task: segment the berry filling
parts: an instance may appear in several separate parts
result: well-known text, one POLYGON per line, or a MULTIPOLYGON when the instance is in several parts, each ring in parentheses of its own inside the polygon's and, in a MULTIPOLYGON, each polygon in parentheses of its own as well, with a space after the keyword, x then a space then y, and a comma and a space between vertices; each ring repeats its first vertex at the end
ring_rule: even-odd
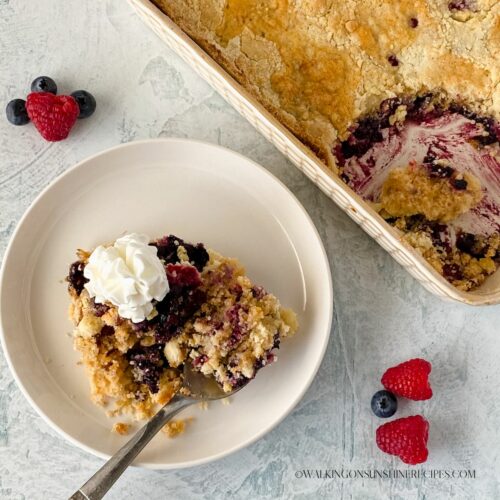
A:
POLYGON ((196 288, 202 284, 199 271, 194 267, 190 265, 172 264, 167 264, 167 277, 171 289, 196 288))
POLYGON ((163 345, 158 344, 148 347, 139 346, 127 352, 127 357, 131 366, 133 367, 134 381, 147 385, 151 393, 157 393, 159 388, 158 384, 160 377, 167 366, 167 363, 163 351, 163 345))
POLYGON ((349 137, 334 148, 340 169, 340 176, 355 192, 374 205, 382 217, 406 233, 406 239, 421 252, 440 273, 457 287, 466 290, 479 286, 497 267, 500 235, 500 124, 490 117, 480 116, 462 105, 447 101, 439 94, 427 94, 414 98, 395 98, 384 101, 377 112, 360 120, 351 130, 349 137), (482 250, 475 253, 473 248, 482 250))
POLYGON ((476 11, 477 9, 477 5, 475 1, 476 0, 453 0, 448 3, 448 9, 451 11, 465 11, 463 10, 476 11))
POLYGON ((70 267, 68 276, 67 280, 69 284, 69 289, 74 291, 77 295, 80 295, 83 289, 85 284, 88 280, 84 277, 83 272, 85 266, 84 262, 80 261, 75 261, 70 267))
POLYGON ((187 254, 189 261, 193 265, 201 272, 209 259, 209 256, 203 244, 199 243, 195 245, 187 243, 173 235, 169 235, 156 241, 152 245, 156 246, 158 250, 158 257, 168 263, 178 263, 180 260, 179 251, 179 247, 183 248, 187 254))
POLYGON ((156 340, 161 343, 166 343, 180 332, 186 321, 192 317, 206 299, 205 293, 197 288, 185 287, 177 287, 168 293, 164 300, 157 304, 158 316, 152 320, 156 340))

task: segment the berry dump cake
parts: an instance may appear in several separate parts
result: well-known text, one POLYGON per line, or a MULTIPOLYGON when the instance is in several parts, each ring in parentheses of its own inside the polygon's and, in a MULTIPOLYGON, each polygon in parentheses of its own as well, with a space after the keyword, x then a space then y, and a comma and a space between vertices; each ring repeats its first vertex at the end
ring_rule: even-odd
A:
POLYGON ((500 88, 499 84, 500 22, 500 3, 495 0, 461 0, 457 1, 405 0, 378 2, 371 0, 297 0, 252 1, 248 0, 152 0, 271 112, 306 144, 358 194, 371 203, 387 221, 401 231, 404 241, 419 250, 438 272, 460 289, 469 290, 479 285, 498 267, 500 229, 500 88))
POLYGON ((74 346, 81 354, 90 378, 92 399, 99 405, 110 405, 109 414, 130 413, 137 418, 147 418, 161 405, 166 404, 182 387, 182 367, 187 362, 207 376, 213 376, 225 391, 229 392, 255 377, 257 371, 273 361, 281 340, 293 334, 298 327, 294 312, 282 307, 276 297, 251 282, 237 260, 225 257, 199 244, 192 245, 172 235, 150 242, 146 235, 127 234, 110 245, 99 246, 92 252, 78 250, 78 260, 71 265, 67 279, 71 299, 70 318, 75 325, 74 346))

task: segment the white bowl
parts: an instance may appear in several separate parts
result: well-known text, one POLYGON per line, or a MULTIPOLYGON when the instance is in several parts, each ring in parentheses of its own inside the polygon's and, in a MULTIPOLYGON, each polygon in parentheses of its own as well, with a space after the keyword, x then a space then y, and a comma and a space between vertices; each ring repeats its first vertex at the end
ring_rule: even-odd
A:
POLYGON ((189 241, 200 241, 226 255, 237 257, 244 263, 251 278, 278 296, 283 304, 299 312, 300 330, 296 336, 282 343, 278 362, 262 370, 251 384, 233 398, 232 404, 211 403, 208 412, 194 407, 182 415, 196 417, 183 435, 171 440, 160 433, 136 459, 136 465, 164 469, 191 466, 217 459, 252 443, 274 427, 292 410, 312 382, 322 360, 329 338, 333 304, 330 272, 326 255, 317 231, 304 209, 290 192, 266 170, 240 155, 218 146, 176 139, 134 142, 109 150, 80 163, 57 179, 35 201, 19 223, 5 255, 0 282, 0 321, 3 347, 10 367, 23 393, 43 418, 66 438, 81 448, 104 458, 110 457, 128 438, 111 433, 112 422, 101 408, 90 403, 87 377, 72 346, 72 326, 67 318, 68 298, 64 278, 78 248, 90 249, 127 231, 143 232, 153 237, 173 233, 189 241))

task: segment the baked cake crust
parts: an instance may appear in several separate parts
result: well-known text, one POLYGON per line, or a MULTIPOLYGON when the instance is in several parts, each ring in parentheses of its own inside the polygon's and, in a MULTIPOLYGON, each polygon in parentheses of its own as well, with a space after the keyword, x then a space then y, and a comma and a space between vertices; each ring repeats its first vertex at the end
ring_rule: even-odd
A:
POLYGON ((461 0, 457 2, 422 0, 398 0, 379 2, 364 0, 337 2, 330 0, 262 1, 242 0, 151 0, 186 32, 283 123, 316 152, 331 168, 337 169, 331 145, 348 137, 350 126, 362 116, 375 110, 383 100, 399 95, 412 94, 443 88, 453 97, 461 100, 476 111, 496 118, 500 117, 500 92, 498 54, 500 50, 500 3, 495 0, 461 0))
POLYGON ((401 240, 415 248, 442 275, 457 288, 467 291, 479 286, 500 264, 500 201, 498 187, 500 180, 500 78, 500 3, 495 0, 347 0, 341 3, 330 0, 151 0, 310 148, 351 188, 374 207, 384 219, 402 232, 401 240))

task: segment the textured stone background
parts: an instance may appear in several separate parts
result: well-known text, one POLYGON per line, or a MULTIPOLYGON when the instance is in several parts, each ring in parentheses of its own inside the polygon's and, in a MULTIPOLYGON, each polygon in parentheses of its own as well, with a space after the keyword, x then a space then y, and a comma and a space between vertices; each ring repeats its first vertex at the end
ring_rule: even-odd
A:
MULTIPOLYGON (((15 129, 0 117, 0 254, 4 251, 13 229, 30 202, 52 179, 79 160, 118 143, 149 137, 178 136, 207 140, 237 150, 265 166, 290 187, 312 216, 327 248, 333 273, 336 315, 329 348, 316 380, 293 413, 276 429, 253 446, 216 463, 192 469, 169 472, 129 469, 109 495, 109 499, 290 498, 392 498, 397 499, 500 498, 500 418, 499 307, 474 308, 444 303, 430 295, 198 77, 143 26, 126 2, 118 0, 85 1, 77 0, 0 0, 0 104, 25 93, 33 77, 43 74, 54 76, 66 93, 76 87, 90 89, 98 99, 98 111, 92 119, 77 124, 69 140, 56 144, 45 143, 31 126, 15 129), (399 461, 377 451, 373 435, 379 422, 369 411, 369 401, 384 367, 414 356, 424 356, 434 363, 432 378, 435 395, 430 402, 406 404, 401 415, 420 412, 430 420, 430 457, 425 469, 476 469, 476 479, 367 479, 347 480, 295 479, 295 471, 305 468, 370 469, 405 468, 399 461)), ((102 462, 65 442, 35 414, 17 388, 0 353, 0 499, 66 499, 102 462)))

